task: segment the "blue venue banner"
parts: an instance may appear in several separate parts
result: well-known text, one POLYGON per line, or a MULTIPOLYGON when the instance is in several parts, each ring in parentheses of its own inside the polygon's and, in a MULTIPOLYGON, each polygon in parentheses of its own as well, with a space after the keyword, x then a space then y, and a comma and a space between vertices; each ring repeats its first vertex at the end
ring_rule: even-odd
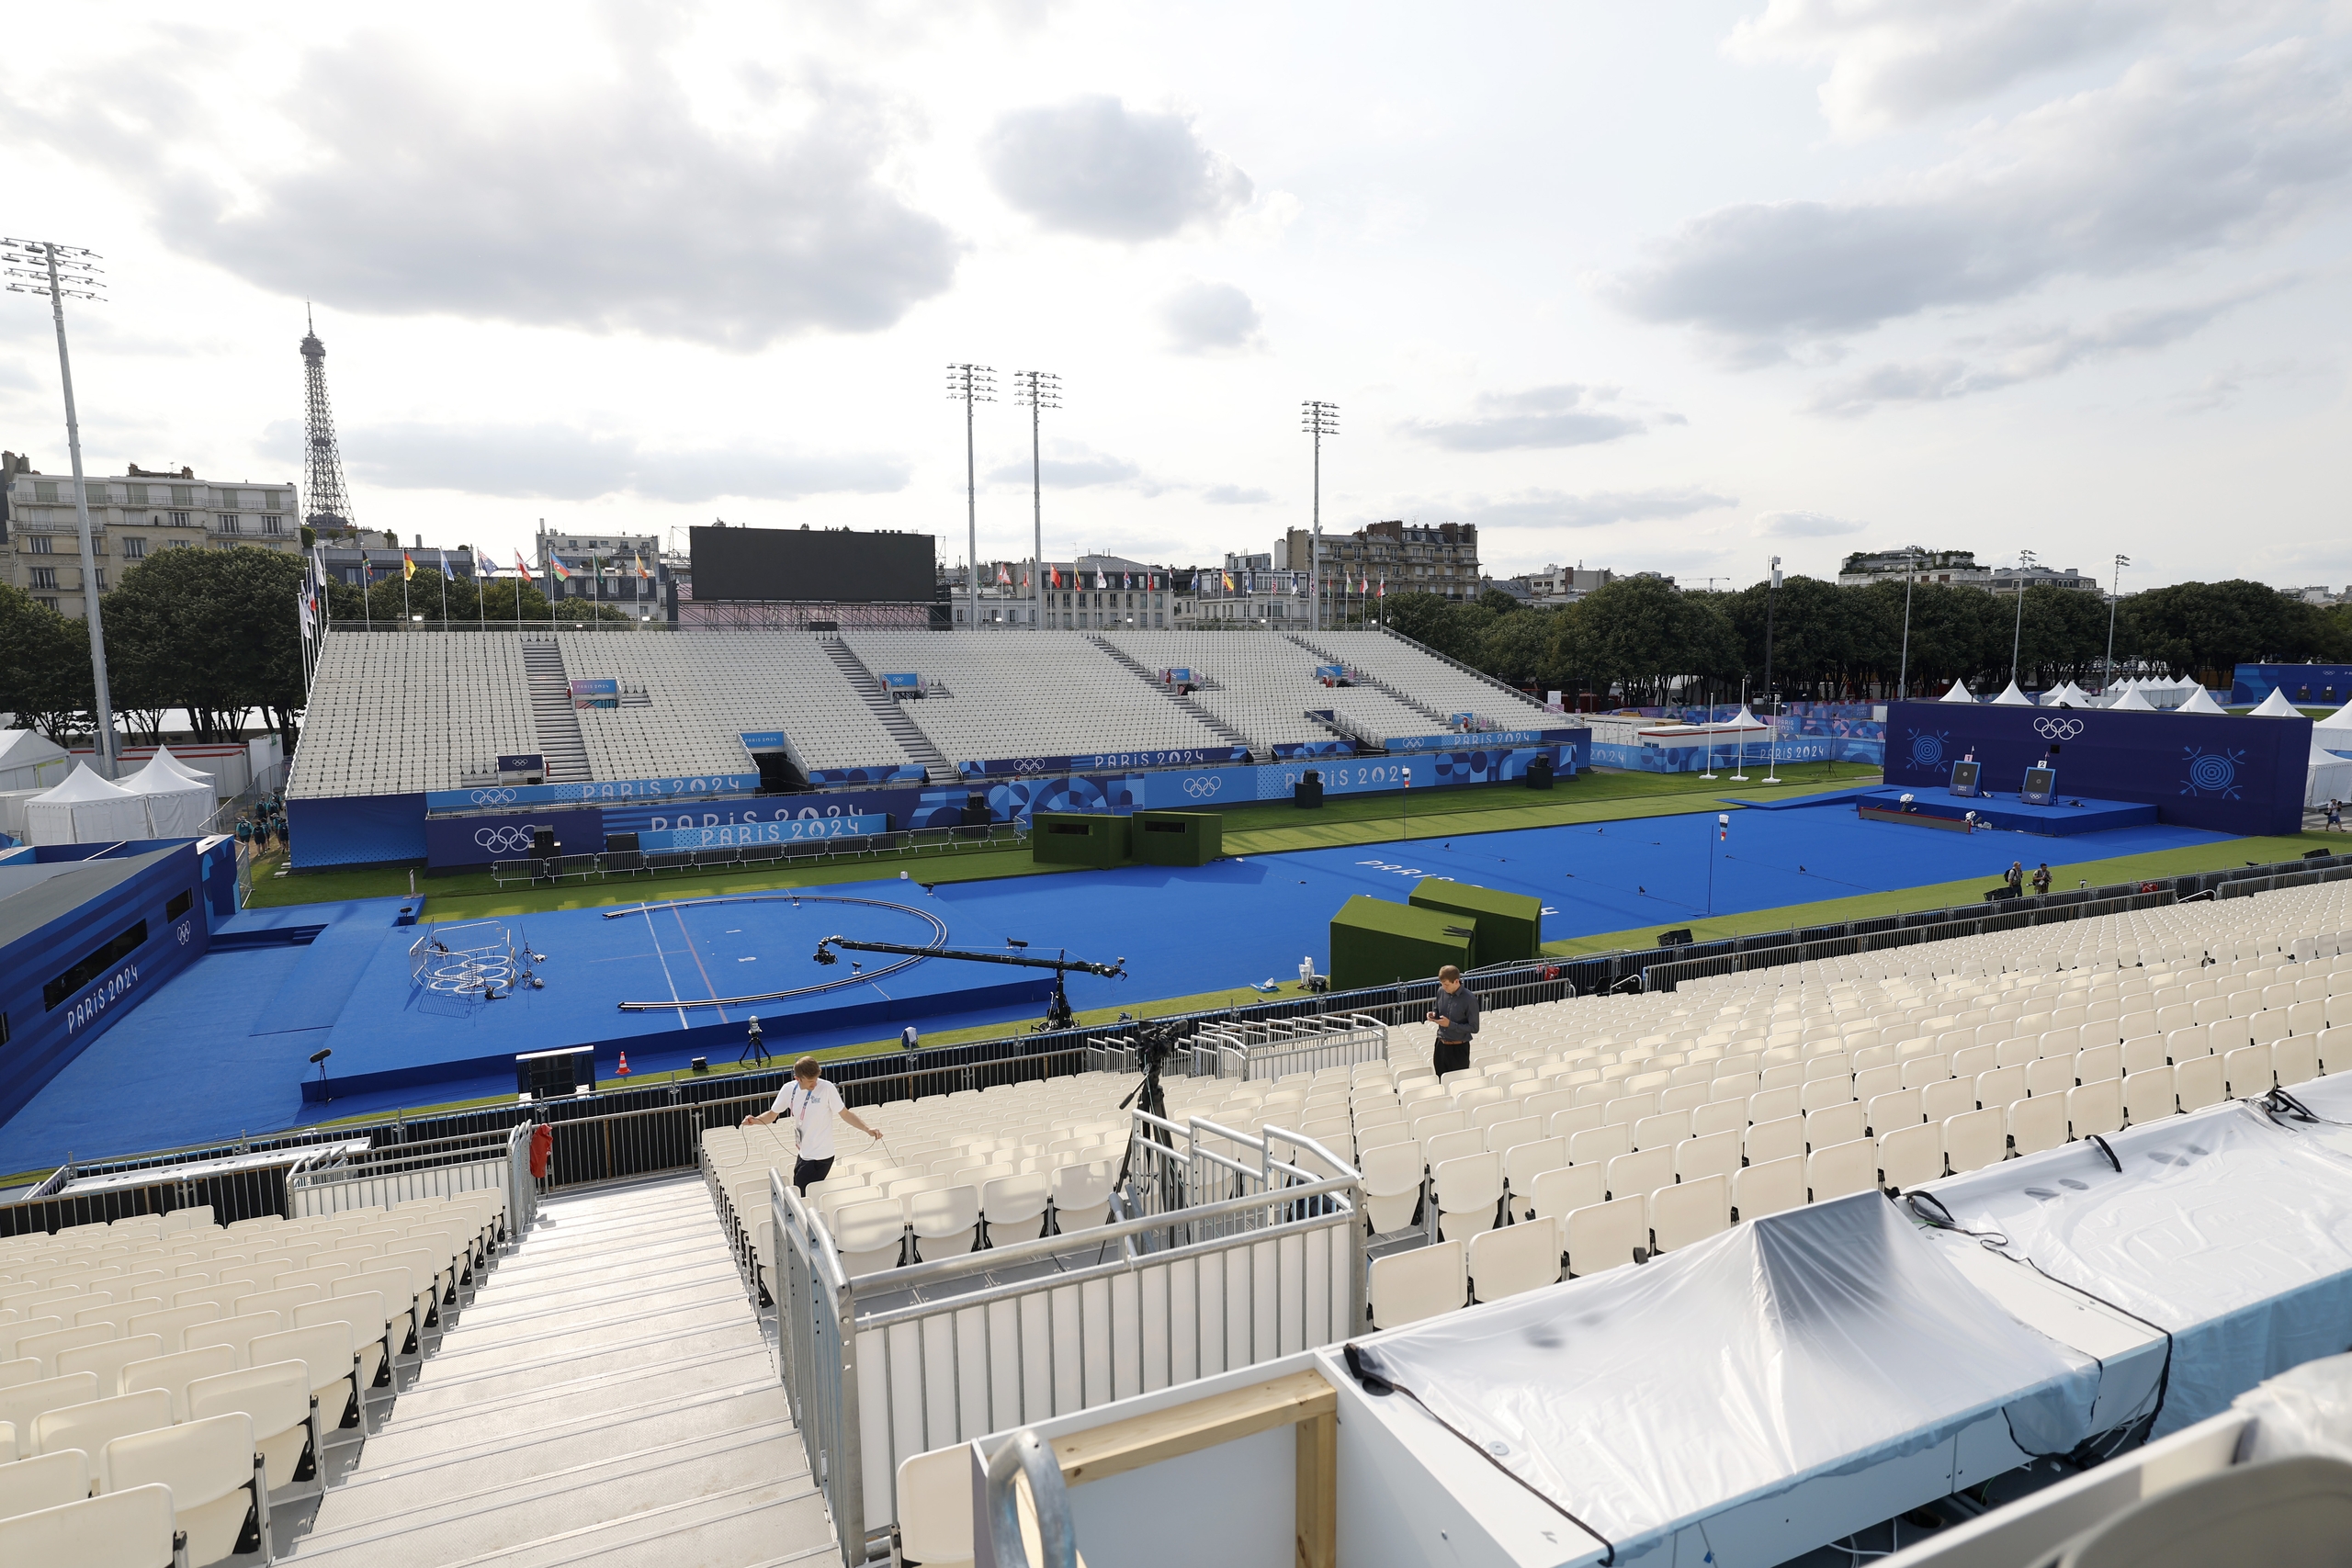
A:
POLYGON ((1317 679, 1329 683, 1335 683, 1345 680, 1347 673, 1344 665, 1318 665, 1315 667, 1315 674, 1317 679))
POLYGON ((740 732, 740 737, 748 752, 778 752, 786 750, 785 737, 782 731, 764 731, 761 732, 740 732))
POLYGON ((915 672, 891 672, 882 674, 880 679, 885 687, 893 690, 920 690, 922 678, 915 672))
POLYGON ((2028 768, 2045 762, 2055 768, 2058 800, 2084 797, 2154 805, 2165 823, 2234 835, 2289 835, 2300 831, 2312 728, 2310 718, 2252 719, 2233 716, 1903 703, 1889 710, 1885 781, 1922 790, 1948 791, 1951 762, 1972 756, 1980 763, 1986 794, 2014 797, 2028 768))
POLYGON ((1537 730, 1505 730, 1383 739, 1382 745, 1391 752, 1415 752, 1455 750, 1467 747, 1483 748, 1552 745, 1578 742, 1589 733, 1583 729, 1547 728, 1537 730))
POLYGON ((606 829, 603 813, 594 809, 567 809, 429 818, 424 820, 424 852, 429 868, 475 865, 529 857, 536 829, 552 829, 562 854, 601 853, 605 848, 606 829))
POLYGON ((1238 745, 1228 748, 1204 748, 969 761, 957 763, 959 775, 967 779, 1051 774, 1095 771, 1206 766, 1248 761, 1248 747, 1238 745))
POLYGON ((425 827, 429 795, 407 794, 325 798, 288 798, 286 803, 291 840, 290 858, 296 867, 305 869, 328 865, 361 865, 427 859, 425 827))
POLYGON ((542 754, 501 754, 496 759, 496 770, 503 774, 512 773, 544 773, 544 758, 542 754))
POLYGON ((1335 739, 1276 743, 1272 747, 1272 754, 1278 759, 1303 757, 1351 757, 1356 754, 1356 744, 1351 740, 1335 739))
POLYGON ((623 781, 588 781, 540 785, 496 785, 427 792, 424 797, 427 811, 459 811, 567 804, 602 804, 609 802, 748 794, 757 791, 761 778, 756 772, 623 781))
POLYGON ((1168 683, 1191 684, 1193 681, 1193 671, 1188 667, 1170 667, 1161 672, 1163 681, 1168 683))
POLYGON ((885 784, 920 782, 926 777, 925 769, 919 764, 908 763, 888 767, 830 768, 809 770, 808 775, 810 784, 820 786, 885 784))
POLYGON ((586 678, 571 680, 569 685, 575 709, 616 709, 618 705, 618 683, 616 678, 586 678))
POLYGON ((888 815, 848 815, 809 819, 794 818, 726 823, 707 827, 694 826, 642 830, 639 835, 639 848, 646 852, 785 843, 888 833, 891 820, 888 815))
POLYGON ((1572 774, 1584 751, 1580 730, 1578 742, 1532 748, 1472 749, 1414 758, 1360 758, 1327 762, 1307 759, 1262 765, 1010 780, 990 784, 987 795, 993 820, 1022 820, 1036 810, 1125 813, 1137 809, 1171 809, 1287 799, 1309 770, 1320 774, 1326 795, 1375 792, 1520 779, 1534 757, 1547 757, 1559 775, 1572 774))
POLYGON ((2259 705, 2275 690, 2282 690, 2290 702, 2314 706, 2338 706, 2352 699, 2352 664, 2240 664, 2235 667, 2229 704, 2246 705, 2259 705))

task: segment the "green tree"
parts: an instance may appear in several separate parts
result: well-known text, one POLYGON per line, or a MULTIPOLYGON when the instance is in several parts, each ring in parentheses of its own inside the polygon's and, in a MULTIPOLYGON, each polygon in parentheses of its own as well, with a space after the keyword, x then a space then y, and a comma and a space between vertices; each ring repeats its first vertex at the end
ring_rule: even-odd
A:
POLYGON ((42 604, 14 585, 0 583, 0 708, 15 713, 18 725, 36 728, 61 744, 76 730, 93 728, 94 692, 86 632, 81 623, 42 604))
POLYGON ((1685 594, 1660 578, 1632 578, 1614 581, 1555 616, 1551 672, 1604 693, 1613 691, 1629 705, 1654 705, 1690 679, 1718 680, 1738 670, 1738 652, 1733 630, 1713 594, 1685 594))
POLYGON ((1553 673, 1552 645, 1555 628, 1553 610, 1514 606, 1513 612, 1498 615, 1480 638, 1477 656, 1472 662, 1483 671, 1514 685, 1543 684, 1553 673))
POLYGON ((254 710, 264 710, 290 750, 303 697, 297 599, 305 571, 300 557, 254 548, 223 550, 176 549, 159 552, 131 569, 105 601, 110 680, 142 706, 182 706, 200 741, 236 739, 254 710))

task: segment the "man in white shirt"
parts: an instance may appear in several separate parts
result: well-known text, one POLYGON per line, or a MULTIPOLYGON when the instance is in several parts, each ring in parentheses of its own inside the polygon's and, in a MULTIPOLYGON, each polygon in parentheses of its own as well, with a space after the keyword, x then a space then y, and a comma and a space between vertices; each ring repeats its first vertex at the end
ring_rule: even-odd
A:
POLYGON ((793 1118, 797 1149, 792 1184, 804 1194, 809 1186, 825 1180, 835 1160, 834 1124, 836 1118, 877 1140, 883 1135, 846 1109, 837 1088, 820 1077, 820 1065, 814 1055, 802 1057, 795 1064, 792 1078, 780 1089, 770 1111, 744 1118, 743 1126, 772 1124, 784 1115, 793 1118))

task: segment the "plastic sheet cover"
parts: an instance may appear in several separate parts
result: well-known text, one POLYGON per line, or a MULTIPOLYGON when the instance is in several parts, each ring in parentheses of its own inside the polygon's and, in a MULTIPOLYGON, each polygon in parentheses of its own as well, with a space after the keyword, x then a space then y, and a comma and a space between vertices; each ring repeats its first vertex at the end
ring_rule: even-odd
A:
POLYGON ((2097 1384, 2095 1365, 2018 1322, 1965 1279, 1919 1231, 1874 1191, 1763 1218, 1636 1268, 1621 1269, 1357 1342, 1358 1364, 1404 1388, 1535 1490, 1614 1544, 1622 1562, 1668 1542, 1673 1530, 1737 1502, 1789 1490, 1813 1474, 1850 1471, 1935 1445, 1978 1418, 2006 1410, 2015 1439, 2031 1453, 2064 1452, 2086 1437, 2097 1384))
MULTIPOLYGON (((2352 1126, 2278 1122, 2251 1102, 2234 1102, 2192 1115, 2165 1118, 2108 1137, 2121 1171, 2086 1141, 1930 1186, 1962 1227, 2007 1236, 2001 1250, 2171 1333, 2172 1357, 2164 1404, 2151 1435, 2162 1436, 2216 1414, 2255 1383, 2306 1360, 2344 1351, 2352 1338, 2352 1126)), ((2322 1116, 2352 1119, 2352 1080, 2300 1086, 2294 1092, 2322 1116)))

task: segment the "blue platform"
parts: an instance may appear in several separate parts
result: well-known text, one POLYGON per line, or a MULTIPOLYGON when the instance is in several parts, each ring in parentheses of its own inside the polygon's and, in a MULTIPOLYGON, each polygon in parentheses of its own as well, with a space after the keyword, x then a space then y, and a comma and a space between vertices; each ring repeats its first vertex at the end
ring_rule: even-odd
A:
POLYGON ((1853 804, 1888 810, 1901 810, 1904 795, 1913 795, 1912 813, 1956 820, 1974 810, 1981 826, 2039 836, 2064 837, 2156 824, 2160 816, 2155 805, 2059 795, 2057 805, 2028 805, 2013 795, 1956 796, 1945 789, 1901 789, 1882 787, 1855 795, 1853 804))

